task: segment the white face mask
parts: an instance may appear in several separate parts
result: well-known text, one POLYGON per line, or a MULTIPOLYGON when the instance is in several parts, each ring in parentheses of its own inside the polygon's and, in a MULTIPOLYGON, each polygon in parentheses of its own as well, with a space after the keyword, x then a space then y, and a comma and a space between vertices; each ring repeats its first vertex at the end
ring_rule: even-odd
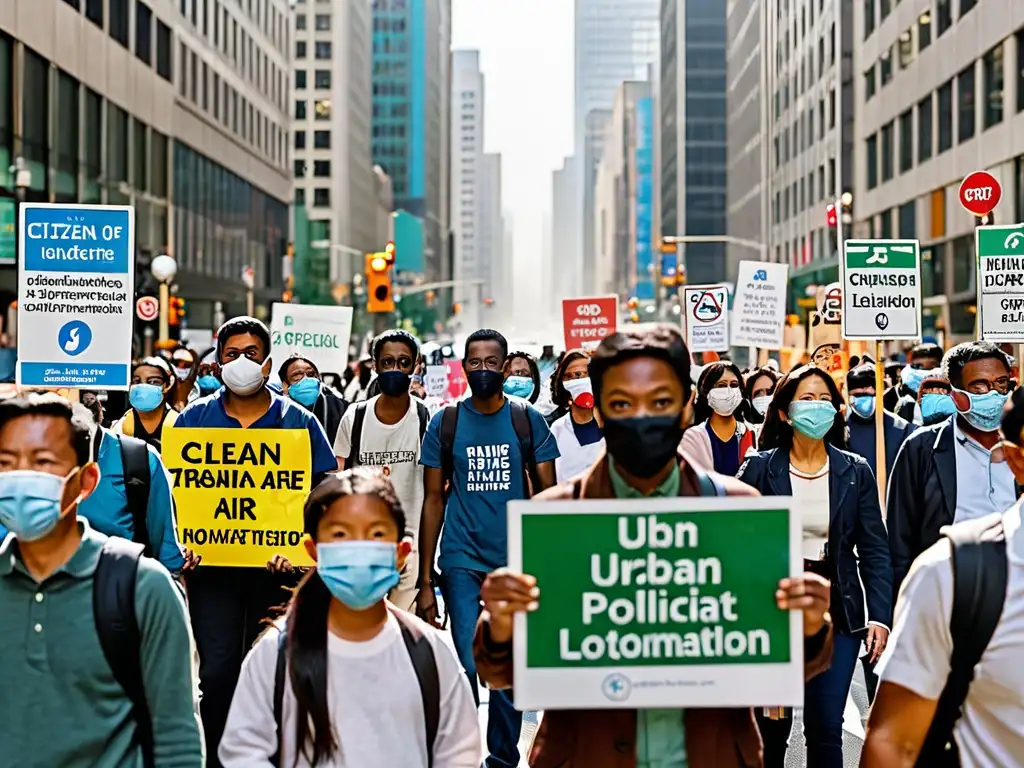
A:
POLYGON ((593 390, 591 381, 589 377, 584 378, 568 380, 563 381, 563 385, 570 395, 573 403, 579 407, 588 408, 592 408, 594 404, 593 399, 593 390))
POLYGON ((707 396, 708 403, 717 414, 723 416, 731 416, 739 406, 742 401, 742 390, 738 387, 718 387, 710 390, 707 396))
POLYGON ((246 357, 242 356, 222 366, 221 375, 222 381, 231 392, 240 396, 247 396, 256 392, 263 386, 265 378, 260 364, 246 357))
POLYGON ((773 395, 762 395, 753 398, 751 402, 754 408, 760 415, 764 416, 768 409, 773 398, 773 395))
POLYGON ((184 369, 175 367, 173 370, 176 377, 179 381, 184 381, 188 379, 191 373, 191 369, 184 369))

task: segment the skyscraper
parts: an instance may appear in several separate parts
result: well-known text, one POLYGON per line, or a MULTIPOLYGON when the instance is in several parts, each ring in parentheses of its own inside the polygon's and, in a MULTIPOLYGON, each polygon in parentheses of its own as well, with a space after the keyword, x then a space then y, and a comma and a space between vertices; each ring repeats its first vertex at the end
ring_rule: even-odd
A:
MULTIPOLYGON (((483 154, 484 77, 480 69, 479 52, 474 50, 459 50, 452 53, 452 93, 453 117, 450 140, 453 184, 451 190, 451 206, 455 247, 453 271, 455 281, 476 278, 480 270, 483 244, 481 228, 483 154)), ((458 286, 454 292, 454 302, 467 305, 478 294, 467 286, 458 286)))

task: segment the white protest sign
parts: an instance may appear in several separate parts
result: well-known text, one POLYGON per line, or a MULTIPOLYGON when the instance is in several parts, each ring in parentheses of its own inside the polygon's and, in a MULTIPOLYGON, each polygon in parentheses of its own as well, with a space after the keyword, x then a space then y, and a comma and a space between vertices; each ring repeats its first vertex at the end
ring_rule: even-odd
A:
POLYGON ((921 264, 919 242, 915 240, 847 240, 841 262, 842 284, 842 337, 846 339, 875 341, 886 340, 914 340, 921 337, 921 264))
POLYGON ((353 314, 352 307, 306 305, 286 303, 274 303, 272 307, 271 336, 272 340, 271 353, 277 366, 291 355, 300 355, 311 360, 322 373, 328 372, 341 373, 347 365, 353 314))
POLYGON ((433 366, 426 367, 423 379, 425 392, 428 397, 433 397, 442 398, 446 395, 448 382, 448 370, 446 366, 441 365, 433 366))
POLYGON ((752 346, 760 349, 775 350, 782 348, 786 316, 786 303, 788 279, 788 264, 756 261, 741 261, 739 265, 732 321, 732 345, 737 346, 752 346))
POLYGON ((1024 343, 1024 225, 1005 226, 980 226, 975 229, 978 273, 978 326, 979 338, 999 343, 1024 343))
POLYGON ((728 287, 722 284, 685 286, 683 294, 688 346, 691 352, 710 352, 727 351, 730 345, 729 334, 728 287))
POLYGON ((124 390, 129 388, 133 338, 135 253, 134 210, 133 206, 24 203, 19 207, 18 346, 17 384, 28 387, 124 390))

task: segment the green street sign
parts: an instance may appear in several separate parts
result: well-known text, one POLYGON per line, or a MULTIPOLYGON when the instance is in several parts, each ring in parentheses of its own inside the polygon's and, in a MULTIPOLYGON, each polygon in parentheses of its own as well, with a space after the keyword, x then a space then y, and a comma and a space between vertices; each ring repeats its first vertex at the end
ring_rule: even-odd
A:
POLYGON ((920 249, 918 240, 847 240, 844 244, 844 252, 841 264, 843 291, 842 334, 845 339, 878 341, 887 340, 913 340, 921 337, 921 310, 920 249))
POLYGON ((978 308, 978 331, 980 339, 1003 343, 1024 343, 1024 225, 978 226, 975 231, 976 236, 978 308))
POLYGON ((788 499, 735 497, 710 499, 658 499, 638 501, 518 502, 509 503, 509 568, 535 576, 540 593, 538 610, 517 617, 514 652, 516 708, 686 707, 748 706, 767 701, 798 700, 802 695, 801 623, 776 606, 774 595, 779 579, 802 572, 800 516, 789 511, 788 499))

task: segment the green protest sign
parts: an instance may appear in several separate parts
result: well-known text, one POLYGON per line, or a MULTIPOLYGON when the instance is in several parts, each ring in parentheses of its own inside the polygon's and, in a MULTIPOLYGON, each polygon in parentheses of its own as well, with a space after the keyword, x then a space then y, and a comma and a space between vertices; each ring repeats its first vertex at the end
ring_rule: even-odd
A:
POLYGON ((536 576, 541 595, 538 610, 517 618, 514 641, 515 704, 520 709, 790 705, 802 703, 803 677, 801 617, 778 609, 774 597, 779 579, 802 572, 800 520, 789 511, 790 498, 659 499, 639 501, 513 502, 508 507, 510 569, 536 576))

